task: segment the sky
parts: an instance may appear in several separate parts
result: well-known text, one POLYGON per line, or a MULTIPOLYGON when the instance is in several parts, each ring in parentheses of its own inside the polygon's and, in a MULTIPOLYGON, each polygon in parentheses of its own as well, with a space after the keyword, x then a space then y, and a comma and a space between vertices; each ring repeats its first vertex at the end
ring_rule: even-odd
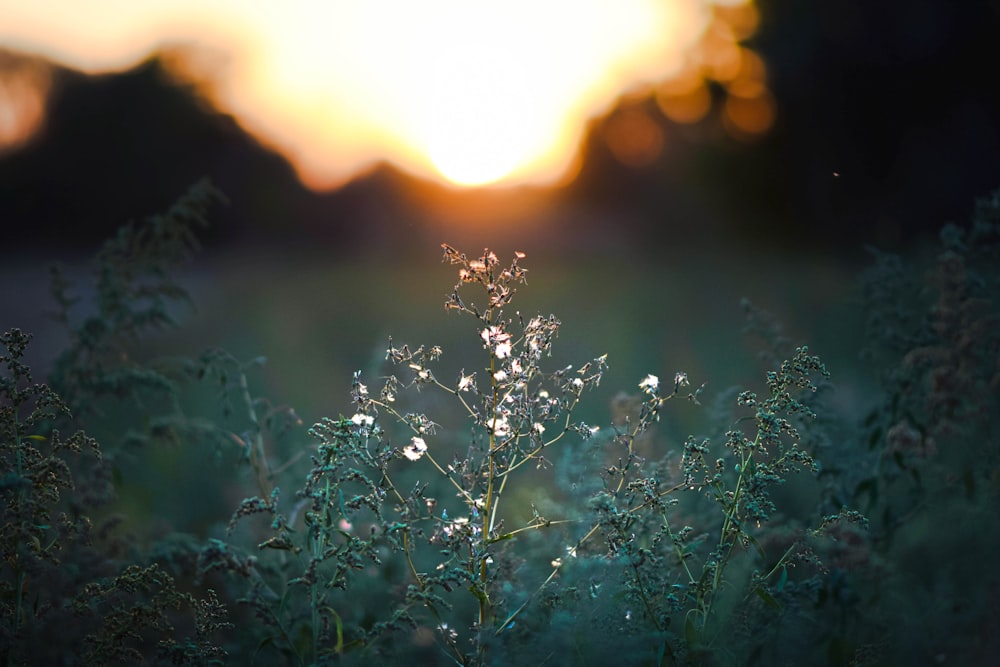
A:
MULTIPOLYGON (((709 110, 708 79, 725 86, 729 129, 747 135, 766 132, 775 117, 763 61, 741 43, 755 30, 759 18, 751 0, 506 0, 500 3, 469 0, 346 0, 270 2, 259 0, 89 0, 0 0, 0 47, 32 54, 93 74, 125 70, 155 52, 166 52, 173 76, 195 85, 217 110, 233 115, 244 129, 288 158, 305 184, 319 190, 336 188, 383 159, 417 175, 459 186, 565 183, 575 172, 579 145, 590 119, 609 110, 623 95, 655 93, 664 113, 677 122, 696 122, 709 110)), ((21 140, 42 121, 46 89, 44 77, 8 75, 1 83, 0 146, 21 140)), ((664 147, 638 118, 608 140, 624 162, 650 160, 664 147)))

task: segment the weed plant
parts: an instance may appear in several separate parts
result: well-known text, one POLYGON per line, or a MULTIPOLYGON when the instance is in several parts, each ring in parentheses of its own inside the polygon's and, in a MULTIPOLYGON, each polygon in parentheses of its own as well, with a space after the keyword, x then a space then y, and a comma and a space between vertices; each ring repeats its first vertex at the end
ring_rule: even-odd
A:
MULTIPOLYGON (((710 395, 680 371, 647 375, 615 400, 605 424, 584 423, 579 409, 606 375, 607 358, 550 367, 561 324, 554 315, 521 313, 514 298, 527 281, 523 252, 504 263, 489 249, 471 257, 445 244, 442 259, 457 270, 457 282, 445 299, 446 323, 467 330, 469 346, 455 352, 459 373, 441 371, 442 348, 388 341, 382 370, 354 374, 348 409, 305 428, 294 410, 260 396, 254 386, 262 358, 244 361, 217 347, 184 359, 150 358, 141 343, 188 297, 170 275, 196 248, 194 231, 218 192, 200 182, 165 214, 123 229, 97 256, 92 304, 83 304, 61 272, 52 273, 59 320, 70 339, 46 384, 36 384, 22 361, 30 336, 13 329, 2 336, 0 399, 3 531, 0 535, 0 656, 6 664, 293 664, 587 665, 900 664, 985 661, 995 647, 999 579, 974 567, 996 550, 998 343, 995 302, 999 198, 983 202, 969 231, 948 226, 928 287, 898 259, 878 254, 868 284, 870 363, 883 372, 884 398, 856 428, 827 428, 828 370, 805 345, 791 345, 766 314, 747 304, 749 326, 766 337, 768 367, 759 384, 710 395), (165 449, 173 456, 199 449, 210 471, 212 491, 236 497, 234 511, 197 534, 124 522, 115 494, 129 486, 124 476, 165 449), (701 410, 710 401, 703 433, 674 441, 658 424, 674 410, 701 410)), ((172 494, 169 480, 154 493, 172 494)))
POLYGON ((872 520, 871 541, 856 552, 852 564, 825 595, 853 621, 839 624, 845 636, 866 635, 884 647, 882 658, 893 664, 990 664, 1000 648, 1000 577, 993 566, 1000 542, 1000 390, 1000 191, 977 203, 970 226, 946 225, 930 262, 911 266, 900 257, 873 251, 875 262, 863 277, 868 319, 864 360, 877 370, 883 396, 861 421, 851 461, 856 464, 838 469, 842 497, 864 511, 872 520))

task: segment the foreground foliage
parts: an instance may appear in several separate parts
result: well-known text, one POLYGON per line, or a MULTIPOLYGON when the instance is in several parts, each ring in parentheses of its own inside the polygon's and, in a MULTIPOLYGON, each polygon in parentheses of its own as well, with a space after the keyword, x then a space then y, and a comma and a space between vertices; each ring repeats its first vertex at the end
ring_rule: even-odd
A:
POLYGON ((245 362, 215 347, 188 359, 153 359, 142 346, 146 336, 172 323, 172 309, 188 297, 170 275, 197 247, 193 231, 217 193, 200 182, 164 215, 123 229, 96 257, 93 304, 81 304, 61 271, 53 272, 53 292, 69 342, 45 384, 36 384, 23 360, 31 336, 14 329, 0 337, 0 454, 3 510, 0 655, 6 664, 602 664, 909 664, 944 659, 972 664, 995 651, 1000 578, 978 565, 996 551, 1000 456, 997 440, 1000 337, 996 332, 1000 198, 982 202, 969 230, 948 226, 928 281, 895 258, 879 253, 865 283, 869 311, 868 362, 881 371, 884 398, 857 424, 831 424, 823 399, 831 387, 826 365, 805 346, 792 346, 766 314, 746 304, 749 328, 764 333, 769 368, 758 382, 710 397, 679 368, 665 382, 652 372, 616 401, 605 423, 584 423, 578 409, 606 374, 607 358, 550 367, 561 324, 556 315, 524 315, 512 304, 527 275, 521 252, 505 264, 490 250, 471 257, 445 244, 443 259, 457 270, 457 282, 446 299, 446 325, 467 327, 469 347, 448 353, 463 369, 443 371, 441 347, 387 341, 384 367, 371 377, 355 373, 348 408, 305 429, 294 410, 255 395, 260 358, 245 362), (159 527, 129 523, 115 494, 128 488, 126 474, 153 468, 162 450, 211 452, 220 489, 244 498, 200 535, 176 533, 166 515, 159 527), (658 425, 674 410, 702 411, 711 402, 704 432, 675 441, 658 425), (216 409, 201 399, 214 386, 216 409))

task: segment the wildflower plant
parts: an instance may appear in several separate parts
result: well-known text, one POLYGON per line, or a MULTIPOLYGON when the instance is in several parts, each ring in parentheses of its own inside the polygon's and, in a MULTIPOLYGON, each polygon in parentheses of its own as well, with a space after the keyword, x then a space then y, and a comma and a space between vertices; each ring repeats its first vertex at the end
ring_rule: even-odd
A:
MULTIPOLYGON (((668 453, 651 463, 638 453, 637 441, 649 437, 667 401, 680 396, 697 402, 703 386, 692 391, 687 375, 679 371, 665 388, 652 373, 641 380, 629 415, 604 429, 575 418, 585 391, 598 386, 607 368, 606 356, 552 370, 545 367, 561 324, 555 316, 525 316, 510 305, 527 275, 518 252, 506 266, 489 249, 473 259, 445 244, 443 261, 458 267, 458 280, 445 302, 446 310, 472 320, 480 358, 447 379, 437 369, 444 351, 436 345, 399 345, 390 338, 386 353, 389 373, 373 382, 354 373, 351 417, 325 418, 308 430, 318 442, 303 484, 289 501, 278 485, 243 501, 230 524, 231 533, 244 519, 263 513, 271 518, 269 534, 257 548, 279 555, 266 561, 250 556, 231 558, 220 548, 201 567, 255 571, 260 578, 246 599, 284 653, 303 663, 348 657, 376 661, 423 648, 431 651, 424 659, 471 666, 584 649, 593 640, 579 625, 557 638, 543 626, 587 606, 589 622, 624 624, 619 642, 602 635, 603 646, 666 665, 718 650, 732 608, 756 600, 772 610, 782 610, 781 597, 791 598, 790 569, 804 562, 820 567, 808 543, 821 532, 804 530, 778 553, 766 553, 756 534, 777 510, 768 491, 798 470, 817 472, 818 462, 798 444, 800 431, 814 415, 806 398, 828 371, 804 346, 767 376, 766 396, 741 392, 737 404, 749 413, 728 431, 721 447, 693 436, 684 443, 679 465, 668 453), (718 518, 696 529, 677 516, 683 494, 714 501, 718 518), (457 405, 458 426, 445 427, 420 410, 424 391, 439 392, 457 405), (378 619, 350 601, 371 593, 381 577, 393 577, 376 594, 392 612, 378 619), (523 492, 520 487, 536 488, 547 477, 550 494, 565 490, 566 504, 523 492), (588 464, 591 482, 580 483, 575 472, 588 464), (579 590, 590 590, 589 602, 581 603, 579 590), (742 591, 735 604, 730 589, 742 591)), ((257 462, 268 453, 254 449, 257 462)))
POLYGON ((895 282, 883 281, 870 339, 887 358, 886 394, 854 439, 823 436, 828 368, 806 345, 794 345, 767 316, 745 304, 753 329, 771 342, 761 383, 717 393, 703 433, 678 438, 660 424, 674 408, 699 412, 709 393, 685 373, 653 369, 614 401, 608 421, 592 418, 587 394, 606 380, 607 357, 567 366, 552 354, 562 327, 556 316, 524 313, 515 304, 528 275, 521 252, 505 263, 488 249, 473 257, 445 244, 442 258, 458 275, 444 303, 448 325, 467 328, 466 349, 404 344, 390 338, 376 369, 353 373, 348 408, 305 429, 295 410, 260 396, 254 385, 263 357, 244 361, 217 347, 185 361, 149 358, 139 339, 170 322, 173 306, 187 298, 169 272, 196 247, 190 228, 216 193, 200 183, 164 216, 124 231, 99 254, 94 307, 83 318, 60 273, 53 287, 71 341, 52 371, 53 388, 34 382, 22 360, 28 337, 15 329, 0 337, 0 493, 5 520, 0 540, 0 660, 27 665, 34 656, 56 664, 351 664, 752 664, 928 662, 929 649, 896 646, 908 627, 918 628, 923 642, 973 660, 989 651, 934 637, 933 620, 901 621, 900 604, 956 611, 947 633, 960 637, 1000 589, 994 576, 981 587, 958 556, 996 525, 996 299, 997 200, 989 201, 968 233, 947 228, 928 290, 913 296, 927 312, 896 318, 887 304, 904 305, 890 290, 910 283, 899 264, 895 282), (115 492, 161 445, 210 453, 212 486, 234 507, 201 534, 121 536, 112 507, 115 492), (108 452, 81 430, 82 419, 103 434, 120 436, 108 452), (969 518, 967 530, 942 528, 953 512, 969 518), (924 540, 931 523, 948 540, 924 540), (866 518, 851 509, 856 503, 873 516, 870 535, 866 518), (38 654, 32 648, 70 627, 38 654))
POLYGON ((989 663, 997 651, 994 629, 999 621, 1000 580, 990 566, 1000 545, 1000 523, 995 512, 1000 494, 1000 306, 1000 194, 999 190, 976 203, 970 226, 943 226, 933 255, 923 262, 874 251, 874 263, 862 278, 867 320, 864 359, 877 371, 881 397, 861 422, 851 467, 837 475, 841 494, 871 516, 870 568, 845 575, 841 589, 854 591, 852 599, 831 588, 827 599, 858 619, 866 633, 886 636, 883 660, 903 665, 938 660, 940 655, 963 664, 989 663), (912 609, 922 609, 920 616, 907 613, 912 609))
POLYGON ((549 372, 541 368, 561 325, 555 317, 508 317, 505 310, 526 275, 520 252, 506 268, 491 251, 474 260, 445 245, 445 260, 459 266, 459 279, 445 307, 476 320, 484 367, 442 382, 434 367, 443 352, 438 346, 396 346, 391 340, 385 357, 395 371, 380 381, 378 389, 370 389, 356 372, 351 393, 355 412, 350 418, 324 419, 309 431, 320 442, 305 483, 298 493, 307 546, 293 546, 291 522, 277 511, 277 488, 270 499, 257 497, 246 500, 237 515, 267 511, 275 516, 272 526, 277 534, 262 545, 307 554, 308 562, 302 581, 310 587, 310 608, 324 608, 329 590, 348 587, 354 572, 367 563, 380 563, 385 549, 402 557, 409 580, 402 602, 389 620, 377 624, 347 641, 340 614, 336 614, 336 639, 322 635, 320 618, 313 621, 313 646, 328 645, 338 654, 352 644, 371 645, 379 636, 406 628, 429 630, 451 658, 460 664, 484 663, 487 638, 514 624, 518 611, 505 603, 500 577, 504 546, 525 532, 550 529, 566 521, 544 519, 536 513, 525 525, 513 526, 503 511, 508 492, 520 474, 548 465, 547 451, 570 434, 590 437, 597 429, 572 418, 585 390, 598 384, 606 367, 603 356, 575 369, 570 366, 549 372), (425 414, 403 408, 401 394, 408 389, 442 391, 457 401, 474 434, 461 457, 439 431, 439 425, 425 414), (468 623, 453 620, 454 591, 464 591, 475 612, 468 623), (406 487, 401 480, 412 477, 408 467, 428 467, 438 483, 416 482, 406 487), (478 288, 482 297, 466 297, 469 288, 478 288), (356 529, 368 523, 367 535, 356 529))
POLYGON ((53 293, 60 308, 55 317, 70 333, 69 349, 57 360, 49 383, 36 382, 24 360, 31 336, 15 328, 0 334, 0 541, 0 660, 6 665, 49 664, 223 664, 227 653, 216 641, 218 632, 231 629, 226 608, 211 588, 194 593, 148 554, 135 550, 116 530, 121 518, 108 510, 114 499, 114 468, 98 441, 82 428, 83 416, 104 417, 98 401, 105 398, 171 393, 168 376, 145 368, 128 354, 142 332, 169 322, 168 303, 184 295, 166 273, 194 243, 189 224, 199 219, 212 190, 205 181, 197 185, 168 213, 126 228, 100 251, 96 268, 96 302, 92 313, 79 322, 69 313, 81 300, 69 294, 72 286, 60 271, 53 272, 53 293))
POLYGON ((51 316, 63 326, 69 337, 69 345, 56 360, 50 384, 80 417, 99 409, 97 402, 108 397, 143 399, 154 395, 172 397, 176 386, 167 372, 134 358, 134 351, 143 336, 176 324, 173 311, 177 303, 189 303, 189 296, 172 275, 177 268, 190 260, 200 246, 195 229, 207 226, 207 210, 213 202, 225 198, 206 178, 192 185, 165 213, 152 216, 138 224, 130 223, 121 227, 117 234, 104 243, 95 258, 93 270, 93 303, 84 303, 60 265, 51 266, 51 291, 58 308, 51 316))

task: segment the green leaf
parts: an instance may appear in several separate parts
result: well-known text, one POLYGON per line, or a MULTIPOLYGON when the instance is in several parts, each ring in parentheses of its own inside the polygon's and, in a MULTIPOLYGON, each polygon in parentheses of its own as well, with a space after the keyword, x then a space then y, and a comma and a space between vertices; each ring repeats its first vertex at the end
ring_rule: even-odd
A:
POLYGON ((747 538, 750 542, 755 548, 759 555, 762 559, 766 558, 766 554, 763 548, 759 543, 757 539, 748 533, 744 533, 747 538))
POLYGON ((281 535, 269 538, 258 545, 258 549, 263 549, 268 548, 280 550, 295 550, 295 547, 286 536, 281 535))
POLYGON ((345 500, 343 490, 338 488, 338 495, 339 507, 341 514, 341 516, 346 518, 348 516, 345 504, 345 500))
POLYGON ((672 652, 671 653, 666 639, 664 638, 660 645, 657 655, 656 664, 659 665, 665 664, 663 663, 665 654, 669 654, 671 658, 673 657, 672 652))
POLYGON ((698 645, 698 631, 692 618, 689 614, 685 621, 685 637, 689 650, 698 645))
POLYGON ((770 607, 778 611, 782 609, 781 605, 767 590, 762 587, 757 587, 754 592, 770 607))
POLYGON ((264 647, 268 645, 275 644, 275 638, 272 636, 267 636, 260 640, 257 645, 252 656, 252 660, 256 660, 257 655, 264 647))
POLYGON ((778 592, 782 591, 787 582, 788 576, 787 567, 783 566, 778 582, 775 588, 778 592))
POLYGON ((488 598, 485 592, 478 587, 471 585, 467 588, 480 602, 485 604, 488 603, 488 598))
POLYGON ((334 648, 334 652, 339 655, 343 653, 344 647, 343 627, 342 620, 338 613, 331 606, 327 606, 323 609, 328 612, 334 619, 336 626, 336 630, 337 640, 334 648))

